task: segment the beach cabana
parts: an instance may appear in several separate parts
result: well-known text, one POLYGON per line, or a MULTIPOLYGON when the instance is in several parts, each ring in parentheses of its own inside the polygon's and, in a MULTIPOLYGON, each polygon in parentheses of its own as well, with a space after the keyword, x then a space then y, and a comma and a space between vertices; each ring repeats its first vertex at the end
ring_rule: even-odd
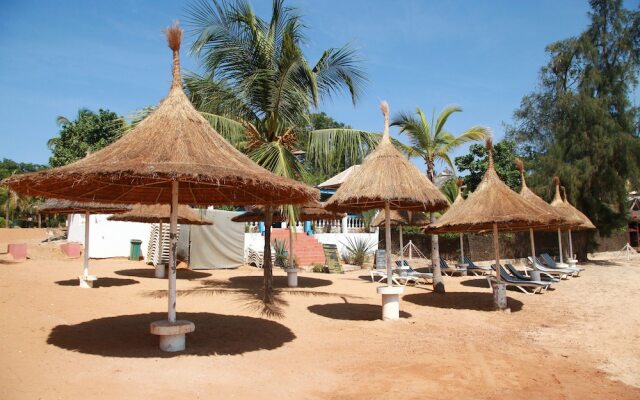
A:
MULTIPOLYGON (((117 221, 151 223, 159 223, 159 229, 158 252, 162 254, 163 223, 170 223, 170 206, 165 204, 147 205, 137 204, 132 206, 131 210, 121 214, 113 215, 107 220, 117 221)), ((203 218, 194 210, 188 206, 184 205, 178 205, 178 219, 177 223, 183 225, 212 225, 213 223, 203 218)), ((161 263, 156 266, 156 277, 160 278, 164 278, 165 272, 165 266, 161 263)))
POLYGON ((448 207, 448 202, 435 185, 402 154, 392 144, 389 134, 389 112, 387 102, 382 102, 381 107, 384 117, 384 131, 382 139, 374 151, 365 158, 360 168, 351 173, 334 194, 325 204, 326 209, 337 212, 360 211, 375 209, 385 209, 385 231, 387 278, 387 285, 376 290, 382 295, 383 319, 399 319, 399 296, 404 288, 392 285, 391 248, 391 225, 390 214, 391 210, 407 210, 419 212, 428 212, 442 210, 448 207))
MULTIPOLYGON (((331 212, 325 209, 321 203, 315 200, 307 203, 295 208, 298 210, 296 219, 300 221, 308 221, 324 219, 342 219, 346 214, 331 212)), ((289 269, 287 270, 288 280, 288 286, 293 287, 297 286, 297 270, 294 264, 294 250, 293 229, 289 226, 289 269)), ((264 207, 255 207, 250 210, 231 219, 234 222, 261 222, 265 221, 265 212, 264 207)), ((287 221, 288 215, 281 209, 273 214, 273 222, 282 222, 287 221)))
POLYGON ((83 273, 79 277, 79 286, 83 288, 91 288, 97 277, 89 274, 90 218, 90 214, 108 214, 124 212, 130 210, 130 206, 119 204, 107 204, 91 202, 79 202, 60 199, 50 198, 37 208, 40 214, 84 214, 85 218, 85 227, 84 258, 83 273))
POLYGON ((494 165, 492 143, 490 138, 487 142, 487 147, 489 162, 487 170, 476 190, 468 196, 466 200, 458 206, 450 208, 438 221, 427 228, 428 233, 444 233, 448 232, 469 233, 478 233, 493 232, 493 239, 496 269, 496 283, 493 287, 495 305, 497 309, 507 309, 506 288, 500 277, 500 255, 498 237, 498 231, 518 231, 530 228, 543 227, 558 222, 558 218, 554 215, 538 208, 508 187, 497 175, 494 165))
MULTIPOLYGON (((227 142, 193 106, 183 91, 180 69, 179 51, 183 32, 177 25, 166 30, 168 43, 173 53, 173 78, 169 93, 152 113, 115 142, 105 148, 71 164, 34 173, 12 176, 2 182, 20 194, 61 198, 80 201, 92 201, 136 204, 171 204, 170 228, 171 245, 168 287, 168 320, 152 322, 151 333, 160 336, 160 348, 166 351, 179 351, 185 349, 185 334, 195 329, 193 322, 176 320, 176 266, 175 261, 178 204, 205 205, 236 205, 257 204, 266 205, 270 210, 274 205, 304 203, 319 197, 318 191, 303 184, 274 174, 259 166, 227 142)), ((273 303, 270 248, 265 246, 265 302, 273 303)), ((268 223, 272 213, 267 212, 268 223)))

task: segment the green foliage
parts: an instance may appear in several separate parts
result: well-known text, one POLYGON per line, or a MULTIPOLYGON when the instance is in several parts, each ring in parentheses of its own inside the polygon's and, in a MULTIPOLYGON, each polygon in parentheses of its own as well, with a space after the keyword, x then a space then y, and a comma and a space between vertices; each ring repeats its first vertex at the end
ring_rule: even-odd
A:
MULTIPOLYGON (((469 147, 470 153, 466 155, 455 158, 455 163, 460 173, 467 172, 469 173, 463 177, 466 187, 467 193, 474 191, 481 181, 488 167, 488 157, 485 145, 475 144, 469 147)), ((521 181, 520 174, 514 163, 515 155, 515 145, 514 141, 504 140, 493 145, 494 167, 499 177, 512 189, 518 191, 521 185, 521 181)))
POLYGON ((515 124, 507 127, 507 137, 518 143, 517 153, 530 160, 528 167, 534 171, 528 184, 538 192, 548 192, 551 185, 551 177, 557 175, 567 189, 569 200, 586 214, 604 235, 626 223, 626 187, 628 183, 637 187, 640 183, 640 168, 639 109, 631 104, 630 95, 637 84, 637 75, 640 64, 640 11, 624 9, 620 0, 591 0, 590 25, 578 36, 551 44, 546 48, 551 60, 541 70, 539 89, 523 98, 520 108, 514 114, 515 124))
POLYGON ((373 220, 379 210, 373 209, 370 210, 366 210, 361 212, 362 219, 364 224, 367 229, 369 229, 373 220))
POLYGON ((49 161, 52 168, 68 164, 86 156, 87 152, 97 151, 119 138, 127 128, 124 119, 113 112, 101 109, 96 113, 87 109, 80 109, 75 120, 71 121, 64 117, 58 117, 58 123, 61 128, 58 136, 49 140, 47 144, 53 153, 49 161))
POLYGON ((346 251, 346 256, 350 264, 361 266, 364 264, 371 253, 376 243, 361 237, 352 237, 346 236, 346 242, 341 244, 345 245, 344 246, 346 251))
POLYGON ((275 239, 273 242, 273 246, 275 254, 275 265, 283 268, 287 268, 288 264, 288 251, 285 244, 285 240, 275 239))
POLYGON ((330 273, 329 269, 328 267, 318 263, 314 263, 312 267, 312 272, 317 273, 330 273))
MULTIPOLYGON (((306 170, 292 153, 306 145, 308 140, 307 127, 332 123, 325 115, 310 117, 310 109, 342 92, 348 92, 353 102, 357 100, 366 81, 357 52, 350 46, 327 49, 315 64, 310 64, 303 53, 302 46, 306 39, 304 23, 295 9, 285 6, 284 0, 274 0, 270 19, 266 20, 256 15, 246 0, 224 1, 194 2, 188 8, 188 23, 195 37, 191 51, 198 57, 205 73, 201 75, 191 74, 186 77, 185 84, 192 102, 222 135, 262 166, 277 174, 300 180, 306 178, 306 170)), ((310 180, 318 180, 319 176, 312 176, 310 180)))
MULTIPOLYGON (((440 189, 441 191, 449 201, 450 203, 454 202, 458 194, 457 178, 453 178, 448 180, 444 183, 440 189)), ((455 162, 457 163, 457 157, 455 162)))
POLYGON ((416 226, 402 226, 403 232, 403 234, 421 234, 423 233, 421 228, 416 226))
MULTIPOLYGON (((43 202, 41 198, 19 195, 4 186, 0 186, 0 211, 5 216, 0 224, 0 227, 7 227, 7 215, 9 223, 15 223, 22 225, 19 221, 24 221, 30 217, 33 219, 35 216, 35 207, 38 203, 43 202)), ((0 180, 15 174, 34 172, 48 168, 44 165, 28 163, 19 163, 9 159, 4 158, 0 163, 0 180)))

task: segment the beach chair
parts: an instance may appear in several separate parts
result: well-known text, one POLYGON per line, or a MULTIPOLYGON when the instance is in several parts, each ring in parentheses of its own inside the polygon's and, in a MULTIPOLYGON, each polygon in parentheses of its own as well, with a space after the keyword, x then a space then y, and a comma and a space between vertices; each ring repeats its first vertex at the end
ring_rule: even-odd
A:
POLYGON ((566 279, 573 274, 574 271, 561 269, 551 269, 544 266, 536 256, 534 264, 534 259, 530 256, 527 258, 529 262, 533 267, 533 268, 541 273, 546 275, 550 277, 557 277, 561 279, 566 279))
POLYGON ((374 258, 374 267, 370 270, 370 274, 372 282, 379 282, 387 278, 386 265, 386 253, 384 249, 376 250, 374 258))
POLYGON ((440 259, 440 266, 441 272, 445 275, 453 276, 455 274, 464 275, 468 272, 466 268, 462 268, 450 267, 446 261, 441 256, 440 259))
MULTIPOLYGON (((551 283, 549 282, 538 281, 528 280, 522 280, 508 274, 500 264, 499 271, 502 283, 516 288, 526 294, 532 294, 541 293, 549 287, 551 283), (528 287, 531 291, 526 290, 528 287)), ((495 277, 491 276, 486 278, 491 288, 497 281, 495 277)), ((491 266, 495 271, 495 263, 491 266)))
POLYGON ((468 256, 464 256, 463 258, 464 264, 467 264, 467 271, 472 273, 475 276, 481 276, 491 274, 492 269, 488 266, 479 266, 474 263, 468 256))
POLYGON ((425 283, 432 283, 433 277, 432 273, 423 272, 419 272, 413 269, 410 265, 406 260, 399 260, 395 262, 397 267, 397 274, 400 276, 406 276, 406 275, 415 277, 421 279, 423 279, 425 283))
MULTIPOLYGON (((522 272, 517 269, 510 263, 506 263, 504 266, 506 267, 509 272, 517 278, 523 280, 531 280, 533 279, 529 276, 524 275, 522 272)), ((541 274, 541 278, 540 280, 544 282, 556 283, 560 281, 560 279, 544 275, 541 274)))
POLYGON ((337 245, 333 244, 322 244, 325 257, 325 265, 329 270, 330 273, 344 273, 341 266, 340 257, 338 253, 337 245))
POLYGON ((571 270, 575 271, 573 275, 574 276, 579 276, 579 273, 584 270, 584 268, 574 267, 564 266, 566 267, 560 267, 553 259, 548 253, 543 253, 539 256, 541 256, 542 260, 549 268, 556 269, 562 269, 571 270))

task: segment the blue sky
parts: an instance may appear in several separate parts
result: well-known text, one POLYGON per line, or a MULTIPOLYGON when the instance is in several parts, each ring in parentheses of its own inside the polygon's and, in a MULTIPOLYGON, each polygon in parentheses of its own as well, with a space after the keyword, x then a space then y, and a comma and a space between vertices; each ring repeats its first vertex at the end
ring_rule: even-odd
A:
MULTIPOLYGON (((393 112, 421 107, 425 112, 438 111, 448 104, 459 104, 465 110, 450 119, 448 127, 454 134, 478 124, 490 127, 499 141, 504 135, 503 122, 509 123, 523 96, 535 88, 539 69, 547 60, 544 48, 549 43, 578 34, 586 27, 588 6, 585 0, 493 1, 396 1, 362 0, 338 1, 289 0, 288 4, 298 7, 308 27, 309 40, 305 49, 308 59, 315 61, 324 49, 351 42, 360 49, 370 81, 363 97, 355 109, 346 95, 325 103, 319 108, 336 119, 365 130, 380 131, 382 122, 378 106, 380 100, 387 99, 393 112)), ((75 117, 79 108, 107 108, 125 116, 145 106, 157 104, 167 93, 170 81, 171 55, 161 30, 177 19, 183 20, 187 2, 171 1, 72 1, 56 2, 23 0, 3 4, 3 17, 0 23, 0 48, 4 54, 0 59, 0 133, 3 145, 0 156, 23 162, 47 163, 50 155, 45 142, 57 134, 56 116, 75 117)), ((253 0, 257 13, 268 18, 271 1, 253 0)), ((183 70, 197 70, 197 61, 183 51, 183 70)), ((466 153, 461 148, 454 156, 466 153)), ((625 6, 638 6, 627 1, 625 6)))

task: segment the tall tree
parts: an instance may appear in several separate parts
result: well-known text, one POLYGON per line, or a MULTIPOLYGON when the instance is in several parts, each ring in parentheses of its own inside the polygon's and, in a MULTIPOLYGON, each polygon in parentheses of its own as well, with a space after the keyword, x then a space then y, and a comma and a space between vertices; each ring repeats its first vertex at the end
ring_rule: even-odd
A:
MULTIPOLYGON (((487 128, 480 126, 473 126, 456 137, 445 128, 448 119, 456 112, 461 112, 462 108, 455 106, 447 106, 436 118, 433 114, 430 123, 420 108, 416 108, 416 115, 404 112, 398 114, 393 120, 391 125, 400 127, 400 133, 409 135, 411 155, 423 158, 426 165, 428 179, 433 182, 435 177, 435 166, 437 162, 443 163, 453 169, 453 164, 448 154, 453 149, 463 144, 471 141, 482 140, 490 136, 490 132, 487 128)), ((434 291, 444 294, 445 290, 440 268, 438 240, 438 235, 432 235, 432 247, 431 251, 434 276, 434 291)), ((435 222, 435 213, 431 213, 431 223, 435 222)))
MULTIPOLYGON (((32 213, 34 204, 40 200, 29 196, 19 196, 8 188, 4 186, 0 186, 0 208, 4 213, 4 227, 10 227, 10 220, 16 220, 11 217, 17 210, 20 215, 32 213)), ((19 163, 9 159, 4 158, 0 163, 0 180, 15 174, 33 172, 48 168, 44 165, 28 163, 19 163)))
POLYGON ((558 175, 567 188, 570 200, 591 219, 602 233, 607 234, 613 229, 626 224, 626 186, 628 182, 638 186, 640 179, 640 142, 638 126, 638 108, 631 104, 630 95, 636 86, 640 61, 640 12, 624 9, 621 0, 591 0, 590 24, 586 30, 578 36, 550 44, 547 48, 550 60, 540 73, 540 89, 524 97, 514 116, 515 124, 507 127, 507 137, 518 143, 518 153, 529 160, 534 173, 529 183, 538 189, 549 188, 551 176, 558 175))
MULTIPOLYGON (((194 105, 227 140, 243 150, 257 163, 276 174, 299 180, 304 177, 305 169, 292 152, 299 148, 301 132, 310 125, 309 112, 322 102, 340 93, 347 92, 355 104, 366 81, 356 50, 349 46, 326 49, 314 65, 309 62, 302 51, 302 45, 306 39, 304 24, 295 9, 285 6, 283 0, 273 0, 270 20, 266 20, 256 15, 247 0, 226 1, 192 2, 188 9, 188 23, 195 38, 191 51, 200 59, 204 73, 186 75, 185 84, 194 105)), ((345 153, 366 150, 376 141, 368 132, 340 129, 351 138, 356 138, 357 149, 347 149, 343 146, 332 149, 341 160, 345 153)), ((273 303, 273 296, 271 292, 269 242, 265 242, 265 303, 273 303)), ((317 158, 318 151, 311 150, 307 155, 312 160, 317 158)), ((289 206, 289 214, 293 217, 293 210, 289 206)))
POLYGON ((47 144, 53 153, 49 161, 52 168, 68 164, 86 156, 87 152, 97 151, 121 137, 127 128, 124 118, 111 111, 100 109, 97 113, 83 108, 78 111, 76 119, 72 121, 65 117, 59 116, 56 121, 60 127, 59 135, 49 140, 47 144))
MULTIPOLYGON (((467 192, 473 192, 480 183, 488 167, 488 155, 485 146, 478 144, 474 144, 469 147, 469 154, 457 157, 454 161, 459 173, 468 173, 463 177, 467 192)), ((515 145, 514 141, 504 140, 493 145, 493 151, 494 167, 499 177, 513 190, 518 191, 521 184, 520 174, 514 163, 515 157, 515 145)))

